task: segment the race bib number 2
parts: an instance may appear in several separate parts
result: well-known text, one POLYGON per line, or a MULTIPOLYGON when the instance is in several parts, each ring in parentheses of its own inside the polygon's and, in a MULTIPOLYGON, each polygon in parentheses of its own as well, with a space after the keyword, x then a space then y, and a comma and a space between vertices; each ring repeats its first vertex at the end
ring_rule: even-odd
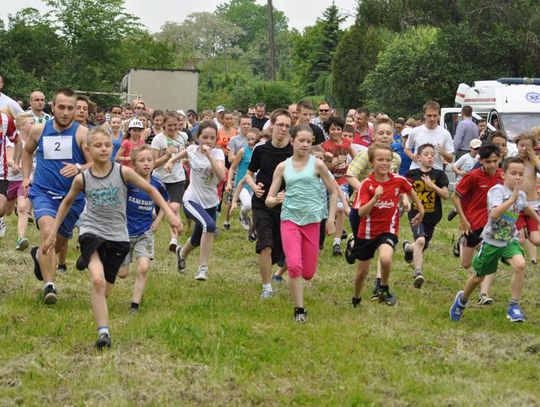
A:
POLYGON ((70 160, 73 158, 72 143, 72 136, 52 136, 44 137, 43 141, 44 153, 44 158, 50 160, 70 160))

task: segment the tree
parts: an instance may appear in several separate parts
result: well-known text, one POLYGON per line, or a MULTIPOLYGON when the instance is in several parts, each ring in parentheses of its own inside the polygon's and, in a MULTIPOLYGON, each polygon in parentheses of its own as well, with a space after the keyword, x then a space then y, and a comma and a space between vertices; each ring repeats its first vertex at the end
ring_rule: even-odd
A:
POLYGON ((340 106, 346 108, 354 108, 359 107, 362 103, 360 88, 365 76, 371 71, 376 64, 379 52, 383 48, 388 32, 372 27, 366 27, 355 24, 343 36, 336 49, 332 65, 333 92, 340 106))
POLYGON ((201 62, 211 58, 237 58, 242 54, 242 50, 236 45, 239 37, 244 32, 232 23, 219 17, 212 13, 206 12, 192 13, 181 24, 170 22, 165 23, 162 27, 161 32, 156 35, 157 38, 173 45, 180 59, 191 58, 201 62))
POLYGON ((26 100, 31 91, 39 88, 47 93, 56 86, 56 77, 63 68, 63 60, 67 50, 65 42, 56 32, 47 18, 39 14, 38 10, 31 8, 26 8, 21 10, 14 16, 9 17, 7 29, 0 30, 0 52, 1 68, 6 78, 6 87, 5 91, 15 98, 26 100))

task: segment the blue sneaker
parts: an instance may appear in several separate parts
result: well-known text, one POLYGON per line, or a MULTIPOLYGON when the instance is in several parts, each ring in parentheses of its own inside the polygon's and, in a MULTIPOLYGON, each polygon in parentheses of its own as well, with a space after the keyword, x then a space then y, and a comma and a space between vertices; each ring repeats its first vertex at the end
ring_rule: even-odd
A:
POLYGON ((283 277, 280 275, 274 273, 273 275, 272 273, 272 280, 278 283, 284 282, 283 281, 283 277))
POLYGON ((461 318, 465 309, 465 305, 462 301, 463 297, 463 291, 459 291, 456 295, 455 299, 450 309, 450 316, 451 320, 455 321, 459 321, 461 318))
POLYGON ((511 303, 508 308, 507 311, 507 319, 511 321, 512 322, 525 322, 526 319, 518 303, 511 303))

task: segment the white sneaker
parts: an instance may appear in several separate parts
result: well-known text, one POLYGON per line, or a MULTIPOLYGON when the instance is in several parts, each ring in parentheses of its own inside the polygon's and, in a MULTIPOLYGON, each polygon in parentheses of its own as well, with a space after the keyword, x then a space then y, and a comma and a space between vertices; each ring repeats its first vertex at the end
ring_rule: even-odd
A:
POLYGON ((5 236, 7 227, 3 219, 4 218, 0 218, 0 238, 4 238, 5 236))
POLYGON ((273 290, 269 289, 263 289, 260 296, 260 299, 263 300, 269 299, 273 297, 273 290))
POLYGON ((200 265, 198 271, 195 276, 195 279, 201 281, 206 281, 208 277, 208 267, 203 265, 200 265))
POLYGON ((175 253, 178 245, 177 243, 177 239, 174 238, 170 240, 169 245, 169 251, 175 253))
POLYGON ((239 218, 241 226, 244 230, 249 231, 250 229, 251 224, 249 216, 245 216, 241 214, 239 218))

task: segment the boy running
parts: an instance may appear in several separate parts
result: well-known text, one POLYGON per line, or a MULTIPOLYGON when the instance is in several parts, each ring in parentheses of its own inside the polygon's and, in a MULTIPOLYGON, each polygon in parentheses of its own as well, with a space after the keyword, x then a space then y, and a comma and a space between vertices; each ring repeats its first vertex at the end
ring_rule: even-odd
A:
POLYGON ((397 303, 397 298, 390 290, 388 281, 390 274, 394 249, 398 241, 399 223, 399 203, 401 194, 407 194, 415 204, 418 212, 411 221, 411 226, 421 223, 424 213, 423 207, 411 185, 404 177, 391 173, 391 167, 393 151, 389 145, 376 143, 368 148, 369 161, 373 168, 373 173, 362 183, 353 206, 360 216, 360 223, 352 252, 352 256, 359 261, 356 275, 352 300, 353 307, 357 307, 361 302, 361 292, 370 267, 371 260, 378 250, 381 273, 381 278, 379 290, 379 302, 392 306, 397 303))
POLYGON ((450 309, 450 318, 454 321, 460 320, 470 296, 477 286, 481 284, 485 277, 496 272, 499 260, 504 260, 512 266, 513 274, 511 285, 511 297, 506 316, 512 322, 525 322, 525 317, 520 307, 519 303, 524 283, 525 262, 522 249, 519 244, 516 224, 520 212, 522 211, 539 223, 540 218, 527 203, 526 194, 520 190, 525 171, 525 166, 523 160, 517 157, 507 158, 503 164, 504 178, 504 185, 495 185, 487 192, 487 210, 489 214, 488 222, 482 233, 483 243, 473 262, 475 274, 468 279, 463 290, 457 293, 453 304, 450 309))
POLYGON ((417 152, 419 159, 420 168, 410 170, 404 175, 412 185, 424 209, 423 221, 413 226, 413 221, 417 213, 416 207, 412 208, 408 215, 414 239, 412 244, 404 240, 403 247, 405 261, 409 263, 414 263, 414 271, 413 275, 415 288, 421 288, 424 282, 423 269, 423 252, 427 249, 432 238, 436 226, 442 218, 442 206, 441 199, 449 199, 448 187, 449 181, 444 171, 433 168, 433 161, 436 153, 434 144, 424 144, 418 148, 417 152))
MULTIPOLYGON (((452 198, 454 206, 460 218, 460 228, 463 234, 460 240, 460 258, 462 267, 469 270, 476 248, 482 242, 481 233, 488 221, 487 204, 486 196, 490 188, 503 182, 502 171, 499 167, 500 155, 500 148, 493 144, 486 144, 479 148, 479 156, 481 167, 473 170, 467 174, 463 178, 457 185, 452 198)), ((490 305, 494 300, 488 297, 487 292, 492 276, 488 276, 482 284, 479 305, 490 305)))

